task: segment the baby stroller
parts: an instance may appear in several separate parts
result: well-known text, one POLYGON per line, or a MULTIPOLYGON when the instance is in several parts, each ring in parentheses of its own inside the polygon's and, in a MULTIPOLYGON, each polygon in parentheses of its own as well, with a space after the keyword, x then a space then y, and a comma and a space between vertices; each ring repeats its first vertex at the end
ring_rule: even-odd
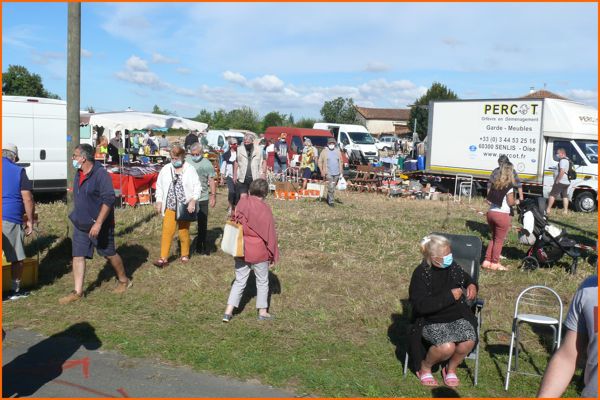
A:
POLYGON ((568 237, 565 229, 561 229, 548 223, 546 213, 546 200, 542 197, 536 198, 529 198, 522 202, 519 207, 519 221, 523 227, 519 234, 519 240, 521 243, 531 245, 526 256, 522 261, 520 267, 524 270, 534 270, 542 266, 550 266, 557 262, 566 254, 571 257, 572 261, 567 270, 572 274, 575 274, 581 254, 576 247, 576 242, 568 237))

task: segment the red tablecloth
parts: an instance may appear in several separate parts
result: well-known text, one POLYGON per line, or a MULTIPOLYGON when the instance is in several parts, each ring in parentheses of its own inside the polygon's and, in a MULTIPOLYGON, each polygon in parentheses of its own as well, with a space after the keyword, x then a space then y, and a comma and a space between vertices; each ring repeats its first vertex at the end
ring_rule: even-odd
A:
POLYGON ((139 177, 135 177, 127 175, 121 175, 117 173, 111 173, 112 180, 114 189, 120 189, 122 184, 121 193, 124 199, 129 205, 134 206, 138 203, 138 198, 137 194, 149 188, 155 189, 158 173, 147 174, 139 177))

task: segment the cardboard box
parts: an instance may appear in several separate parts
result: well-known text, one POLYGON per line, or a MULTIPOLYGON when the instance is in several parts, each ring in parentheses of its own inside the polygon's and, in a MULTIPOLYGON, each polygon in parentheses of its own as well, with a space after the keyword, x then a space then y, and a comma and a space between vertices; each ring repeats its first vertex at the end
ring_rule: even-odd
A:
POLYGON ((277 191, 290 192, 297 192, 300 188, 301 187, 298 183, 292 182, 276 182, 275 185, 275 190, 277 191))
MULTIPOLYGON (((21 280, 21 287, 28 288, 36 286, 38 281, 38 261, 32 258, 28 258, 23 261, 24 267, 23 274, 21 280)), ((2 278, 2 291, 4 292, 12 289, 12 278, 11 265, 6 260, 3 253, 2 278)))
POLYGON ((326 186, 325 184, 309 182, 307 185, 307 190, 318 190, 319 192, 319 196, 320 198, 324 198, 326 194, 326 186))

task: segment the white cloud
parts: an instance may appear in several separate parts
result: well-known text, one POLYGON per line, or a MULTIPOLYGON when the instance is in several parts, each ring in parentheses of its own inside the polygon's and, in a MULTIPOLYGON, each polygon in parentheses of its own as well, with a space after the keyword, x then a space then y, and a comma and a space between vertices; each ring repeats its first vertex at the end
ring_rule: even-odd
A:
POLYGON ((464 45, 464 42, 452 37, 447 37, 442 39, 442 43, 447 46, 452 47, 456 47, 464 45))
POLYGON ((598 92, 594 90, 580 89, 572 89, 565 91, 564 96, 572 100, 584 103, 590 105, 597 105, 598 101, 598 92))
POLYGON ((227 81, 238 84, 244 86, 247 84, 247 79, 242 75, 241 74, 230 71, 225 71, 222 76, 227 81))
POLYGON ((364 71, 369 72, 383 72, 388 71, 392 68, 389 65, 381 62, 369 62, 364 69, 364 71))
POLYGON ((147 61, 135 55, 132 55, 126 62, 126 67, 128 70, 135 71, 144 72, 149 71, 147 61))
POLYGON ((173 64, 177 64, 180 62, 176 59, 172 58, 170 58, 159 53, 153 53, 152 56, 152 62, 155 63, 173 64))
POLYGON ((180 68, 176 68, 176 72, 183 75, 187 75, 191 73, 191 69, 184 67, 178 67, 180 68))
POLYGON ((275 75, 266 75, 254 79, 249 82, 249 86, 255 90, 261 92, 279 92, 283 91, 284 87, 284 82, 275 75))
POLYGON ((90 51, 84 48, 81 48, 81 56, 84 58, 91 58, 93 55, 94 54, 90 51))
POLYGON ((51 51, 40 52, 36 50, 31 50, 31 58, 33 63, 41 65, 47 65, 56 60, 61 61, 65 61, 66 57, 65 53, 61 52, 57 52, 51 51))

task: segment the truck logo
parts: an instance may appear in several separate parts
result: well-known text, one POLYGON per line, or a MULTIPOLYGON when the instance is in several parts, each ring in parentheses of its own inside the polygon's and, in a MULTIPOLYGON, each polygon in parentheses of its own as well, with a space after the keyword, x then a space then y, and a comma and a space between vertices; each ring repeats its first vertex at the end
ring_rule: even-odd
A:
POLYGON ((484 104, 484 114, 501 115, 515 115, 520 114, 525 115, 527 114, 536 115, 538 104, 524 104, 484 104))
POLYGON ((469 145, 469 149, 471 152, 475 152, 477 150, 477 146, 473 145, 471 145, 470 147, 469 145))
POLYGON ((583 123, 589 123, 596 124, 598 123, 598 119, 597 117, 587 116, 579 116, 580 121, 583 123))

